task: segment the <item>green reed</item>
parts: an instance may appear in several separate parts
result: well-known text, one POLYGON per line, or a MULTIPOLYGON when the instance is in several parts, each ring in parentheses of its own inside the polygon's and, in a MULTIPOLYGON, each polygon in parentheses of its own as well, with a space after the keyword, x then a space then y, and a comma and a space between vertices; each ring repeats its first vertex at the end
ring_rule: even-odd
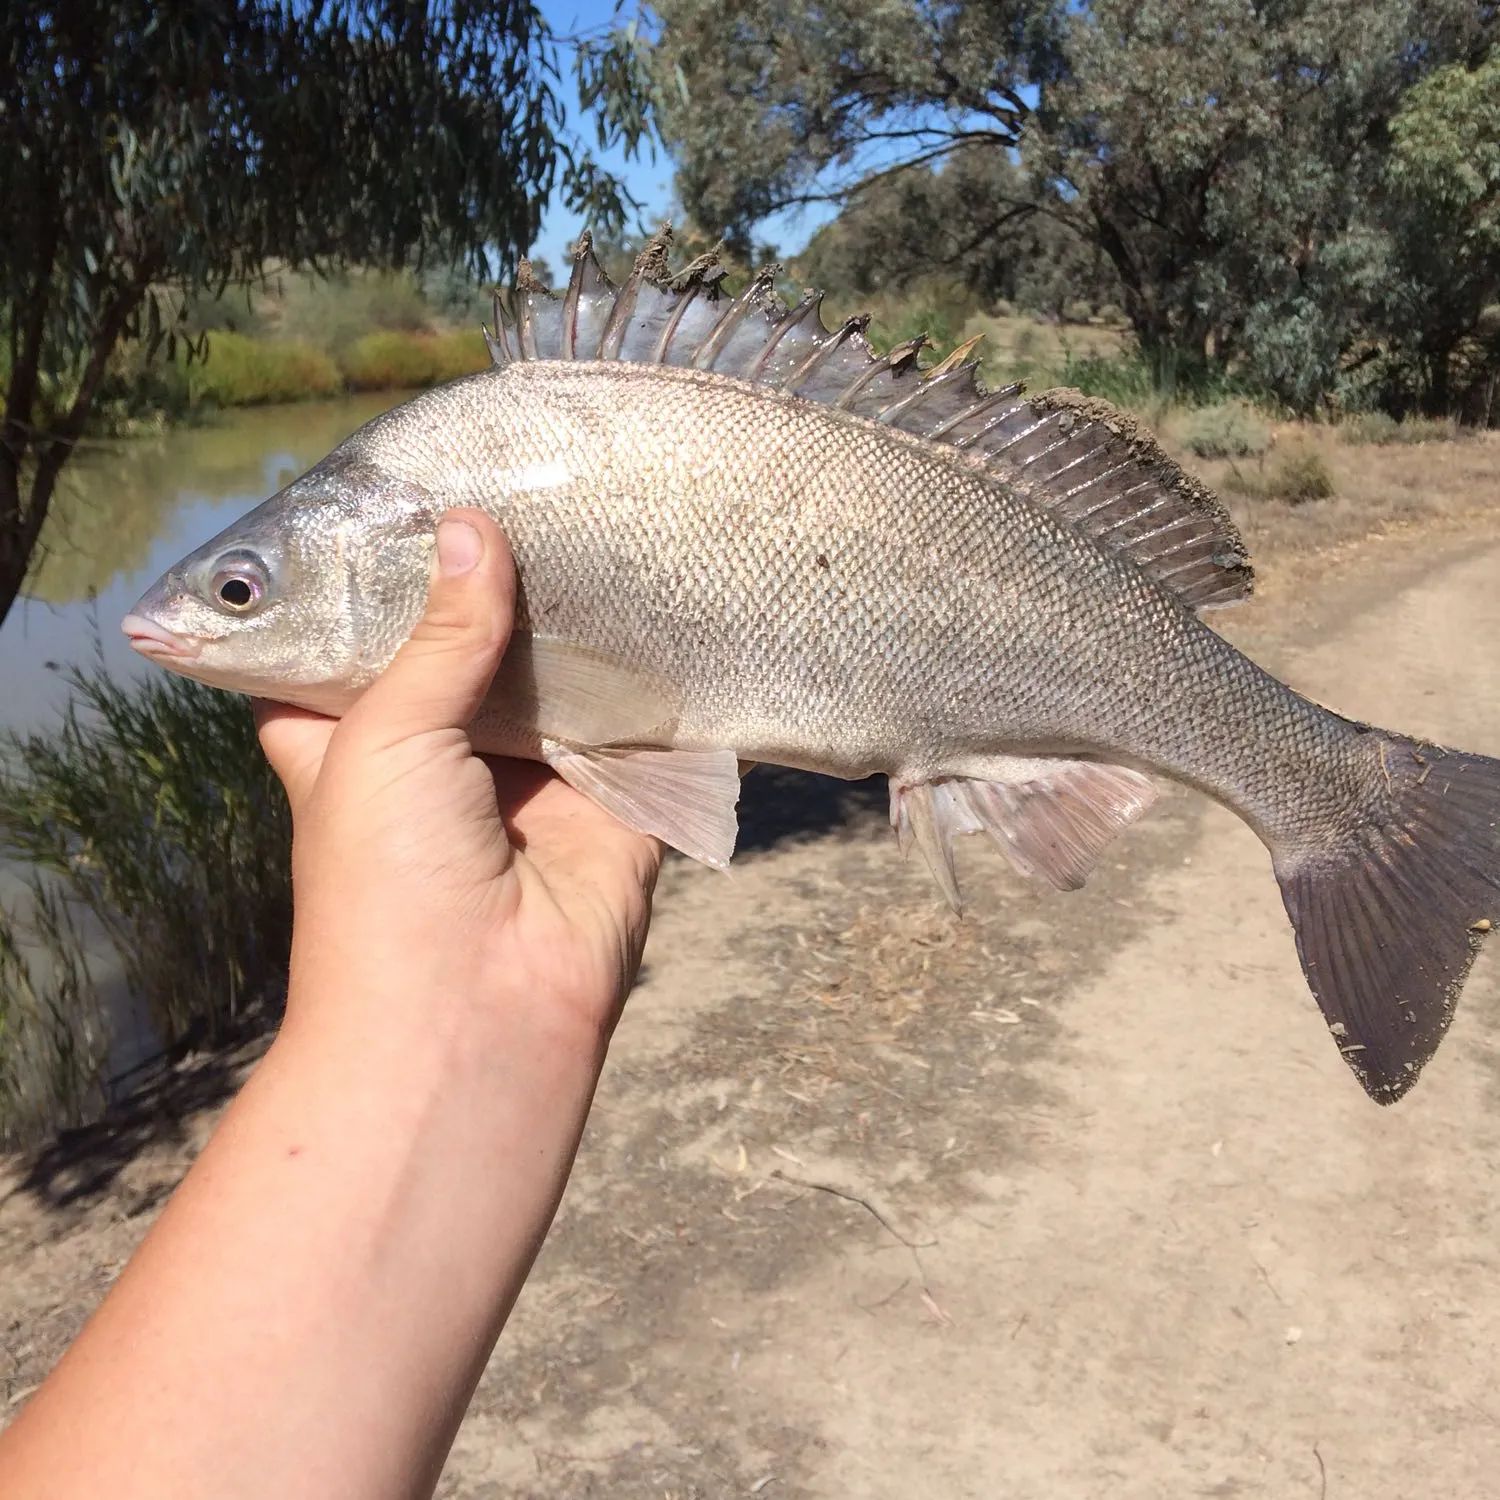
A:
MULTIPOLYGON (((50 969, 66 981, 52 1001, 21 981, 14 955, 0 980, 14 994, 31 994, 30 1014, 77 1020, 85 1037, 98 1000, 90 992, 87 958, 71 913, 87 914, 115 950, 129 990, 143 1001, 164 1046, 222 1040, 250 1005, 282 993, 290 944, 290 820, 282 788, 259 751, 247 701, 176 677, 157 676, 121 684, 97 665, 67 671, 71 700, 57 728, 9 737, 0 752, 0 855, 30 864, 44 890, 56 892, 51 935, 36 932, 38 912, 47 921, 47 901, 37 906, 28 924, 50 954, 50 969)), ((12 931, 8 952, 19 954, 12 931)))

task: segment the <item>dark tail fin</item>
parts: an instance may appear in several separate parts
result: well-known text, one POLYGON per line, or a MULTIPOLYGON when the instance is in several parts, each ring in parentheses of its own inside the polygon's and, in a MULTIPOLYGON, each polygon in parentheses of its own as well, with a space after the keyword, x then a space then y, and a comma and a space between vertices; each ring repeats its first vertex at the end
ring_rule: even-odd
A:
POLYGON ((1358 828, 1342 846, 1277 860, 1277 873, 1307 979, 1343 1055, 1372 1099, 1392 1103, 1411 1087, 1452 1020, 1456 1001, 1483 937, 1500 919, 1500 761, 1441 749, 1377 732, 1372 735, 1387 793, 1378 817, 1358 828))

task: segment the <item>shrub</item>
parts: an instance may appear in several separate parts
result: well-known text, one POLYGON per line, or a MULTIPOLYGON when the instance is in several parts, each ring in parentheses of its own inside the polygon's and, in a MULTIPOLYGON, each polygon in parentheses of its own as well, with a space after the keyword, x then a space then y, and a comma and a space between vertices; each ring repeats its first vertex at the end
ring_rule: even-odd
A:
POLYGON ((434 385, 482 370, 491 363, 482 336, 479 332, 438 335, 388 331, 367 334, 353 343, 342 356, 343 377, 352 389, 363 391, 413 389, 434 385))
POLYGON ((1270 429, 1254 409, 1243 401, 1230 401, 1196 410, 1183 428, 1182 440, 1185 447, 1201 459, 1260 457, 1270 449, 1273 440, 1270 429))
POLYGON ((1293 505, 1329 498, 1336 492, 1332 476, 1322 455, 1310 447, 1298 446, 1283 451, 1272 466, 1268 477, 1270 490, 1293 505))
POLYGON ((308 345, 294 342, 260 340, 228 331, 209 334, 206 358, 186 365, 185 373, 192 401, 224 407, 266 404, 339 394, 344 385, 332 357, 308 345))
MULTIPOLYGON (((175 677, 160 676, 122 686, 97 666, 68 673, 73 695, 58 730, 10 737, 0 769, 0 855, 25 860, 53 882, 63 902, 95 920, 118 956, 128 988, 145 1003, 161 1041, 170 1047, 193 1035, 215 1040, 253 1003, 279 991, 285 975, 290 939, 290 819, 281 786, 259 751, 246 700, 175 677)), ((63 928, 63 949, 78 948, 63 928)))

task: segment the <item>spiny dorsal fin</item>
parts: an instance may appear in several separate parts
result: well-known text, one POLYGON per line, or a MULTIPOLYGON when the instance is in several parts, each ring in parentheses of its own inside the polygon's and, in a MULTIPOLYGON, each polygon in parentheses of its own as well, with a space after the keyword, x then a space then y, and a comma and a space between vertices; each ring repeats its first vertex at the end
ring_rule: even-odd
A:
POLYGON ((1194 609, 1231 604, 1249 595, 1254 580, 1242 542, 1227 512, 1207 488, 1183 471, 1135 420, 1105 401, 1062 388, 1027 397, 1020 383, 989 392, 980 385, 970 342, 931 369, 919 365, 925 335, 879 355, 864 337, 869 318, 853 318, 831 331, 823 323, 818 292, 789 309, 773 289, 778 267, 765 267, 727 304, 719 293, 725 274, 716 249, 669 276, 670 226, 664 226, 648 244, 618 292, 603 272, 587 232, 579 240, 568 285, 561 297, 538 284, 524 260, 508 306, 496 297, 496 329, 485 333, 493 360, 600 359, 694 367, 786 391, 959 449, 1001 480, 1101 543, 1123 553, 1194 609))

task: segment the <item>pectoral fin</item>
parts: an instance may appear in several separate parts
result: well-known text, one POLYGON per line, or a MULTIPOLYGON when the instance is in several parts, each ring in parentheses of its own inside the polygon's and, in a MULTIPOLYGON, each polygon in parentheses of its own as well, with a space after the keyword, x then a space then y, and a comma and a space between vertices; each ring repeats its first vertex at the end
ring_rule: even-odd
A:
POLYGON ((655 836, 694 859, 721 869, 728 866, 737 836, 736 806, 740 788, 737 758, 732 750, 704 752, 663 749, 584 749, 543 740, 542 756, 560 777, 637 831, 655 836))
POLYGON ((648 742, 670 730, 678 714, 677 695, 670 685, 651 673, 595 649, 523 631, 513 637, 475 724, 525 725, 544 738, 591 746, 648 742))

